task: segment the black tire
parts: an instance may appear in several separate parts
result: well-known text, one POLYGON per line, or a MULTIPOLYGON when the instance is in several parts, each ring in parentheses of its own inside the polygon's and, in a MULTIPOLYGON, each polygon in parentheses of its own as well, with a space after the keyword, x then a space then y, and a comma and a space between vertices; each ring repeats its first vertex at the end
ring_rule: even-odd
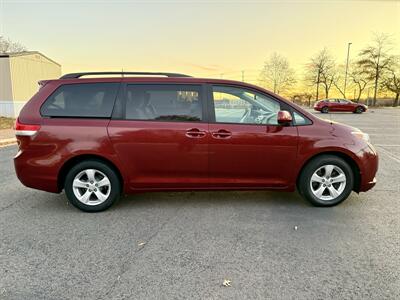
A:
MULTIPOLYGON (((117 174, 113 168, 102 162, 97 160, 86 160, 75 165, 71 168, 66 177, 65 182, 65 192, 68 199, 71 204, 83 211, 88 212, 98 212, 103 211, 107 209, 112 205, 119 199, 121 192, 121 183, 117 174), (76 196, 73 189, 73 182, 76 176, 82 172, 88 169, 93 169, 100 172, 97 173, 99 174, 103 173, 109 180, 110 184, 109 186, 110 190, 108 196, 104 202, 98 204, 92 205, 88 205, 80 201, 76 196)), ((105 187, 107 192, 108 187, 105 187)), ((97 198, 96 195, 92 197, 97 198)))
POLYGON ((321 113, 328 113, 329 112, 329 108, 326 106, 325 106, 321 109, 321 113))
POLYGON ((354 181, 354 177, 353 170, 347 162, 341 158, 333 155, 322 155, 315 158, 308 163, 303 169, 298 180, 298 187, 301 195, 312 204, 315 206, 326 207, 333 206, 338 204, 345 200, 350 194, 353 189, 354 181), (344 173, 346 177, 346 181, 345 186, 342 192, 335 198, 331 200, 323 200, 315 196, 311 189, 311 178, 316 170, 326 165, 333 165, 339 167, 344 173))
POLYGON ((364 109, 360 106, 358 106, 357 108, 356 106, 355 113, 360 114, 364 112, 364 109))

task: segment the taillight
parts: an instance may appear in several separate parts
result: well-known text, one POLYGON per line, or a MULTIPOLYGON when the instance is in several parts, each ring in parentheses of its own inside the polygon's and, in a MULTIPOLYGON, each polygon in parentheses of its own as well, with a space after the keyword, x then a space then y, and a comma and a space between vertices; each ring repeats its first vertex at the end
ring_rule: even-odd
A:
POLYGON ((40 125, 24 124, 20 123, 18 117, 17 119, 14 127, 15 131, 15 135, 18 136, 32 136, 36 134, 40 128, 40 125))

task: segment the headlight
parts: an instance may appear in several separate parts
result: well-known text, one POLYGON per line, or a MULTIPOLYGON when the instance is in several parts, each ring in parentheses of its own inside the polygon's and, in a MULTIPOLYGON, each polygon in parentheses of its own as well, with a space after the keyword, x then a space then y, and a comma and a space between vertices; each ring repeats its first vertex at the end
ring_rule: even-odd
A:
POLYGON ((370 142, 370 138, 368 134, 361 131, 355 131, 351 132, 354 136, 358 138, 363 140, 368 143, 370 142))

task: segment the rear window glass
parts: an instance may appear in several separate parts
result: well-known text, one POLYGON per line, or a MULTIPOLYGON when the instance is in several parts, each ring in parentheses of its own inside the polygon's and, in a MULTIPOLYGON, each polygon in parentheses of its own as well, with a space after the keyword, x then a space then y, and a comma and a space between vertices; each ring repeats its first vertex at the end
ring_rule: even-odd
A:
POLYGON ((188 85, 127 85, 125 118, 133 120, 145 120, 168 121, 202 121, 202 115, 201 90, 200 86, 188 85))
POLYGON ((84 84, 69 84, 60 86, 46 101, 41 108, 41 113, 43 116, 58 117, 85 117, 110 118, 112 112, 115 99, 118 91, 119 83, 88 83, 84 84))

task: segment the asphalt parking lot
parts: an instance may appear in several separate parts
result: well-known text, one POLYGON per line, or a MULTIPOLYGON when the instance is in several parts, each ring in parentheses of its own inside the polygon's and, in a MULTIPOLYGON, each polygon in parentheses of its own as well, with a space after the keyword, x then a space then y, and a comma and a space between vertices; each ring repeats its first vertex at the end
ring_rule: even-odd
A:
POLYGON ((95 214, 83 213, 68 204, 65 195, 51 194, 22 187, 15 175, 12 160, 17 146, 8 146, 0 149, 0 299, 232 299, 400 299, 400 109, 377 109, 364 114, 338 113, 323 116, 360 128, 369 134, 380 155, 380 166, 377 185, 371 192, 359 194, 353 193, 347 201, 334 208, 316 208, 311 206, 296 193, 261 192, 224 192, 148 193, 126 197, 106 212, 95 214), (231 280, 231 287, 222 286, 224 279, 231 280))

